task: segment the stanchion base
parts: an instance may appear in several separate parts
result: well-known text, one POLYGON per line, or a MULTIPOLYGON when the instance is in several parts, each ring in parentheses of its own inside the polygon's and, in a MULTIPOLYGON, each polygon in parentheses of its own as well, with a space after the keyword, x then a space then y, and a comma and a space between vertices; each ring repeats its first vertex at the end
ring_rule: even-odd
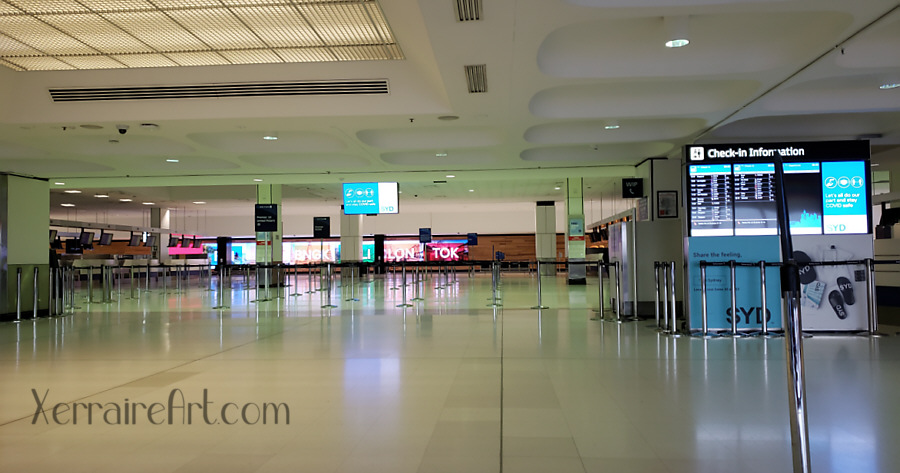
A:
POLYGON ((413 304, 409 304, 407 303, 405 304, 400 304, 395 306, 399 308, 402 307, 413 307, 413 304))
POLYGON ((549 307, 547 306, 533 306, 529 308, 532 309, 549 309, 549 307))
POLYGON ((411 301, 415 301, 417 302, 426 300, 423 298, 417 297, 415 298, 410 299, 411 301))
POLYGON ((624 320, 615 318, 605 318, 601 320, 604 322, 619 324, 624 324, 625 322, 624 320))
POLYGON ((349 299, 345 299, 345 301, 350 301, 357 302, 361 299, 355 298, 347 298, 349 299))
POLYGON ((229 306, 216 306, 212 308, 215 309, 228 309, 231 307, 229 306))
POLYGON ((322 305, 321 308, 337 308, 337 306, 336 305, 332 305, 328 304, 330 305, 322 305))
POLYGON ((313 290, 308 291, 304 292, 307 294, 311 294, 317 292, 313 290))
POLYGON ((496 303, 489 304, 485 307, 501 307, 502 305, 502 304, 498 302, 494 302, 496 303))
POLYGON ((294 294, 290 294, 290 296, 295 297, 302 296, 302 294, 300 293, 292 293, 294 294))
POLYGON ((268 302, 274 300, 272 299, 257 299, 249 301, 252 303, 263 302, 268 302))
POLYGON ((875 338, 887 337, 891 335, 886 333, 880 332, 864 332, 857 335, 864 337, 875 338))

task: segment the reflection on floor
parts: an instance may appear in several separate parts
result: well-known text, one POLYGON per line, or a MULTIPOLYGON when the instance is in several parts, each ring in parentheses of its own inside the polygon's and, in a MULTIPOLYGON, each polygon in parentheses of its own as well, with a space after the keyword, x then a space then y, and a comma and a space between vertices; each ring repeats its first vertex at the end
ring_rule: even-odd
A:
MULTIPOLYGON (((791 460, 783 339, 674 339, 656 332, 649 321, 618 323, 596 321, 597 285, 566 287, 564 278, 544 278, 543 311, 528 309, 536 303, 536 281, 530 274, 504 275, 498 301, 493 305, 490 275, 459 275, 406 287, 409 308, 399 308, 405 295, 397 277, 366 278, 331 293, 332 310, 324 291, 309 292, 307 277, 296 278, 296 286, 270 290, 271 301, 250 302, 258 296, 238 278, 222 297, 195 278, 179 292, 154 288, 131 299, 128 281, 111 303, 89 303, 81 292, 73 315, 0 326, 0 471, 93 472, 470 472, 790 472, 791 460), (230 309, 211 309, 224 300, 230 309)), ((816 336, 805 340, 812 459, 814 472, 900 472, 900 337, 869 338, 816 336)))

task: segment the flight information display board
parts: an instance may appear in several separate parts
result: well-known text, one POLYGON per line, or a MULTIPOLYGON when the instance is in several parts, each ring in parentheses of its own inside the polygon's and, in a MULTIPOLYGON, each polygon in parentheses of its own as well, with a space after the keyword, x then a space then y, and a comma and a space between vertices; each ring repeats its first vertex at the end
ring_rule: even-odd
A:
POLYGON ((702 145, 687 146, 685 154, 689 161, 687 183, 690 207, 689 218, 689 236, 745 236, 778 235, 775 166, 781 160, 789 227, 792 235, 866 234, 871 232, 871 212, 869 202, 868 164, 869 150, 867 141, 839 142, 702 145))
POLYGON ((689 165, 690 202, 691 234, 697 236, 726 236, 734 234, 734 225, 732 195, 732 172, 731 165, 689 165))
POLYGON ((734 180, 734 205, 735 235, 777 235, 778 231, 777 220, 777 208, 775 192, 775 170, 774 163, 751 163, 749 164, 735 164, 733 168, 734 180))

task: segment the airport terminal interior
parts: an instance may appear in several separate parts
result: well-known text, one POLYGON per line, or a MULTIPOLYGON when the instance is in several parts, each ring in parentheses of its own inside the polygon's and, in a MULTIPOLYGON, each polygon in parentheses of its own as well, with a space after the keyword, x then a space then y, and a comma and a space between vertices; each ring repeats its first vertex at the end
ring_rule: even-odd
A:
POLYGON ((900 470, 900 225, 900 96, 900 3, 893 0, 197 0, 2 0, 0 9, 0 471, 283 472, 892 472, 900 470))

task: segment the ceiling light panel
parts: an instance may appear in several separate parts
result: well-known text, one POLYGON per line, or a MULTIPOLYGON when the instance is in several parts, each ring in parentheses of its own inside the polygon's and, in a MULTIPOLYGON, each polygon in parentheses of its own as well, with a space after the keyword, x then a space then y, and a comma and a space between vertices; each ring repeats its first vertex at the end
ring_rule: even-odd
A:
POLYGON ((305 0, 79 0, 0 0, 0 63, 16 70, 93 69, 299 62, 318 62, 403 59, 403 55, 377 2, 372 0, 313 1, 305 0))

